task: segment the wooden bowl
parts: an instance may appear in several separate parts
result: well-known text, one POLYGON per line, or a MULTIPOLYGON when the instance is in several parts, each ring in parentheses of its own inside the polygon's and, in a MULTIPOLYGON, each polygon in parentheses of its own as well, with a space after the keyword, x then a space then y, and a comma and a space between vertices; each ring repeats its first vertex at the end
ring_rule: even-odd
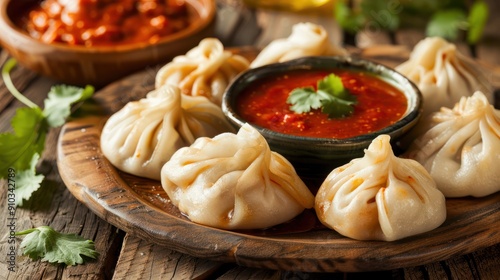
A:
MULTIPOLYGON (((154 88, 154 79, 148 71, 142 71, 107 86, 93 95, 93 102, 80 107, 79 118, 71 119, 62 127, 58 142, 57 163, 59 174, 70 192, 80 201, 100 217, 131 235, 182 253, 221 262, 233 262, 245 266, 279 270, 321 272, 390 270, 418 266, 470 253, 500 243, 500 192, 483 198, 464 197, 447 200, 447 219, 441 226, 431 231, 393 242, 371 241, 360 241, 348 238, 322 226, 316 219, 314 211, 306 211, 294 220, 269 229, 237 232, 208 227, 191 222, 172 205, 159 182, 120 172, 103 156, 99 141, 102 128, 108 116, 119 110, 129 102, 143 97, 154 88)), ((384 63, 394 63, 392 57, 384 56, 384 63)), ((323 279, 322 274, 310 279, 323 279)), ((376 53, 368 50, 367 55, 376 53)))
POLYGON ((188 11, 192 19, 192 24, 187 28, 181 31, 165 37, 153 44, 146 42, 142 42, 124 45, 92 47, 78 46, 73 46, 60 43, 47 44, 31 37, 14 24, 11 18, 30 5, 24 1, 0 0, 0 44, 16 59, 24 66, 38 73, 67 84, 78 85, 90 84, 99 87, 133 72, 144 69, 149 66, 155 65, 167 62, 177 55, 183 54, 198 44, 201 39, 213 35, 215 20, 216 8, 214 0, 186 0, 188 11))

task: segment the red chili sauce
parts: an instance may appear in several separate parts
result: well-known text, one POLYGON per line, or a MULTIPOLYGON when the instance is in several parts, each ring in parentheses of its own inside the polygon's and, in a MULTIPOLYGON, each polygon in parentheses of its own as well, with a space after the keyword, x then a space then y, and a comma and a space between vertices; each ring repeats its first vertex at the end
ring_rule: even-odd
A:
POLYGON ((37 3, 21 15, 16 23, 32 37, 46 43, 65 43, 71 45, 98 46, 107 45, 126 44, 138 42, 156 43, 160 38, 179 31, 187 27, 190 21, 184 1, 155 0, 45 0, 37 3))
POLYGON ((400 90, 386 82, 372 75, 360 72, 350 71, 312 71, 308 70, 294 72, 264 79, 254 83, 241 94, 237 101, 237 111, 247 122, 281 133, 308 137, 329 138, 349 138, 377 131, 394 123, 400 119, 407 110, 407 100, 405 96, 400 90), (357 99, 353 114, 344 118, 330 118, 319 109, 306 113, 299 114, 290 110, 291 105, 286 103, 289 93, 295 88, 311 86, 316 89, 317 81, 332 73, 341 77, 344 85, 357 99))

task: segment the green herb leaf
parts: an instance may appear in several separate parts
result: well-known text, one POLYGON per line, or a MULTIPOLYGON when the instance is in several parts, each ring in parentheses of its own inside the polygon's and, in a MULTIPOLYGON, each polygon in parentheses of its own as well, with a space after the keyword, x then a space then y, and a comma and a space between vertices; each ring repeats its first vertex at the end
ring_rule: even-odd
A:
POLYGON ((333 74, 331 74, 326 77, 318 82, 318 91, 323 91, 340 99, 352 100, 356 99, 354 95, 351 95, 348 90, 344 88, 342 80, 340 77, 333 74))
POLYGON ((354 109, 353 105, 355 104, 355 101, 348 100, 339 98, 331 95, 327 95, 330 97, 323 99, 322 104, 323 104, 322 108, 322 112, 328 114, 330 118, 339 118, 348 116, 353 113, 354 109))
POLYGON ((487 4, 483 1, 475 1, 471 7, 470 12, 468 16, 467 21, 469 25, 467 36, 467 40, 469 44, 473 44, 477 43, 482 36, 485 26, 489 16, 489 9, 487 4))
POLYGON ((334 8, 334 16, 337 22, 341 27, 353 35, 362 29, 365 23, 366 19, 364 15, 360 13, 356 13, 350 9, 348 5, 343 1, 336 1, 334 8))
POLYGON ((36 166, 40 156, 36 152, 31 159, 30 168, 17 173, 16 176, 16 186, 15 190, 16 204, 18 206, 23 206, 23 201, 29 199, 34 192, 39 189, 44 178, 44 175, 36 175, 36 166))
POLYGON ((9 59, 4 65, 2 69, 2 77, 7 88, 13 96, 27 106, 26 108, 19 108, 11 121, 12 132, 0 133, 0 178, 5 178, 10 167, 16 169, 16 189, 21 199, 18 200, 18 205, 22 205, 22 201, 29 198, 34 191, 39 188, 44 176, 36 175, 35 170, 36 163, 44 149, 46 135, 51 127, 57 127, 63 124, 70 113, 71 105, 89 98, 94 93, 94 87, 88 86, 84 89, 71 86, 54 86, 48 94, 48 99, 45 100, 45 109, 43 110, 27 98, 15 88, 10 77, 10 73, 16 64, 16 59, 9 59))
POLYGON ((448 9, 450 10, 439 11, 434 14, 427 26, 426 30, 427 36, 435 36, 442 37, 449 40, 457 40, 458 36, 460 30, 464 30, 467 28, 468 24, 466 20, 466 15, 464 11, 459 9, 448 9))
POLYGON ((32 157, 36 154, 41 154, 44 149, 45 138, 48 131, 48 127, 43 116, 41 109, 37 107, 33 108, 24 107, 17 109, 16 113, 10 122, 13 129, 12 133, 9 132, 0 134, 0 159, 0 177, 6 176, 8 168, 14 168, 17 172, 30 169, 32 157))
POLYGON ((290 94, 287 100, 287 104, 294 104, 289 108, 293 111, 297 113, 303 113, 308 112, 312 109, 317 109, 321 107, 321 101, 320 96, 316 94, 314 88, 310 87, 304 88, 298 88, 293 90, 290 94))
POLYGON ((16 232, 16 235, 27 235, 21 243, 20 247, 24 249, 23 254, 26 255, 35 260, 42 258, 42 261, 46 261, 52 263, 64 263, 68 265, 82 264, 84 261, 81 256, 86 256, 94 259, 98 257, 98 254, 95 250, 94 242, 91 240, 86 240, 80 236, 73 234, 63 234, 56 231, 48 226, 42 226, 20 232, 16 232))
POLYGON ((48 99, 45 100, 44 104, 44 108, 43 112, 47 119, 48 124, 52 127, 57 127, 63 125, 66 119, 70 114, 71 105, 78 102, 83 101, 91 97, 95 89, 91 86, 87 86, 83 89, 78 87, 63 85, 57 85, 52 87, 48 94, 48 99))
POLYGON ((328 114, 330 118, 338 118, 350 115, 354 110, 353 105, 356 105, 356 96, 352 95, 348 90, 344 88, 341 78, 333 74, 331 74, 323 79, 318 81, 317 86, 318 90, 316 92, 312 87, 298 88, 293 90, 287 99, 287 103, 293 105, 289 108, 296 113, 305 113, 311 110, 321 108, 323 113, 328 114))

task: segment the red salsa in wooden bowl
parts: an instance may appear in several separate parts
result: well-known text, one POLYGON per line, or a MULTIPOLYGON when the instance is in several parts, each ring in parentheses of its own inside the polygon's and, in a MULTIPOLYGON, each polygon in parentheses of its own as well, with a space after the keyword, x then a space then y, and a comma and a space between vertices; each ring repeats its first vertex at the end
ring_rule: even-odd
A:
POLYGON ((32 37, 46 43, 65 43, 69 45, 100 46, 119 44, 128 44, 140 42, 155 43, 161 38, 184 29, 190 24, 190 18, 184 1, 153 0, 147 1, 119 0, 73 0, 69 1, 51 0, 37 2, 22 13, 16 20, 16 24, 32 37))
POLYGON ((281 133, 307 137, 344 139, 374 132, 393 124, 403 117, 407 109, 407 97, 398 89, 392 85, 371 74, 359 71, 339 70, 332 71, 320 70, 296 70, 261 79, 258 83, 253 83, 238 96, 236 103, 236 110, 242 118, 253 124, 281 133), (352 115, 340 118, 332 118, 318 108, 305 113, 297 113, 291 110, 290 106, 287 102, 290 92, 296 88, 311 87, 317 88, 317 82, 332 73, 340 77, 344 86, 357 100, 352 115))

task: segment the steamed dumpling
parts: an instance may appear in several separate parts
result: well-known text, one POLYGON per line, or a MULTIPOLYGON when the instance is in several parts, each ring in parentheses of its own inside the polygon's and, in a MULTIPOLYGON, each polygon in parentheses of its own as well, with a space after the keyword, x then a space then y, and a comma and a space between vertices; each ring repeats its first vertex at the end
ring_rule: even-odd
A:
POLYGON ((491 85, 483 74, 472 61, 460 53, 454 44, 450 43, 439 37, 428 37, 417 44, 411 54, 409 60, 396 67, 396 70, 406 76, 416 84, 422 93, 423 97, 423 109, 422 118, 427 117, 431 113, 439 111, 441 107, 451 107, 456 103, 464 96, 469 96, 473 93, 478 90, 482 91, 491 103, 493 99, 493 93, 491 85))
POLYGON ((223 229, 257 229, 270 227, 288 221, 298 215, 306 208, 312 208, 314 203, 314 197, 299 177, 290 163, 283 156, 271 151, 265 139, 260 133, 251 126, 247 124, 241 128, 237 134, 227 133, 221 134, 212 138, 200 138, 189 147, 180 148, 163 167, 161 173, 161 182, 172 203, 193 222, 223 229))
POLYGON ((295 24, 292 28, 292 32, 290 36, 286 38, 277 39, 273 41, 262 50, 251 64, 251 68, 257 67, 273 63, 282 62, 302 57, 310 56, 333 55, 346 55, 347 51, 341 47, 335 46, 330 43, 326 30, 321 26, 307 22, 295 24))
POLYGON ((221 104, 223 93, 230 82, 235 76, 249 67, 249 61, 245 58, 241 56, 232 54, 230 51, 224 50, 224 46, 218 39, 212 38, 207 38, 200 41, 199 45, 189 51, 184 55, 178 56, 161 68, 156 75, 155 83, 156 87, 166 84, 172 84, 177 86, 181 89, 183 94, 195 96, 204 96, 208 98, 217 105, 221 104))
POLYGON ((446 208, 444 195, 436 188, 435 183, 426 170, 417 161, 399 158, 393 154, 389 135, 381 135, 374 139, 366 151, 364 157, 355 159, 349 163, 333 170, 320 187, 316 196, 315 209, 319 219, 323 224, 350 238, 361 240, 380 240, 391 241, 429 231, 437 227, 443 223, 446 217, 446 208))
POLYGON ((144 98, 137 101, 130 102, 119 111, 112 115, 104 125, 101 136, 101 148, 104 155, 116 168, 134 175, 159 180, 161 168, 170 158, 177 149, 191 144, 200 136, 213 136, 220 133, 233 130, 231 126, 227 121, 220 108, 203 97, 195 97, 183 95, 177 87, 170 85, 165 85, 151 92, 144 98))
POLYGON ((500 191, 500 111, 495 109, 489 102, 485 95, 477 91, 472 97, 464 97, 452 109, 444 108, 432 115, 432 121, 428 130, 414 141, 408 152, 407 156, 420 162, 429 172, 436 182, 438 187, 446 197, 458 197, 469 196, 481 197, 500 191))

